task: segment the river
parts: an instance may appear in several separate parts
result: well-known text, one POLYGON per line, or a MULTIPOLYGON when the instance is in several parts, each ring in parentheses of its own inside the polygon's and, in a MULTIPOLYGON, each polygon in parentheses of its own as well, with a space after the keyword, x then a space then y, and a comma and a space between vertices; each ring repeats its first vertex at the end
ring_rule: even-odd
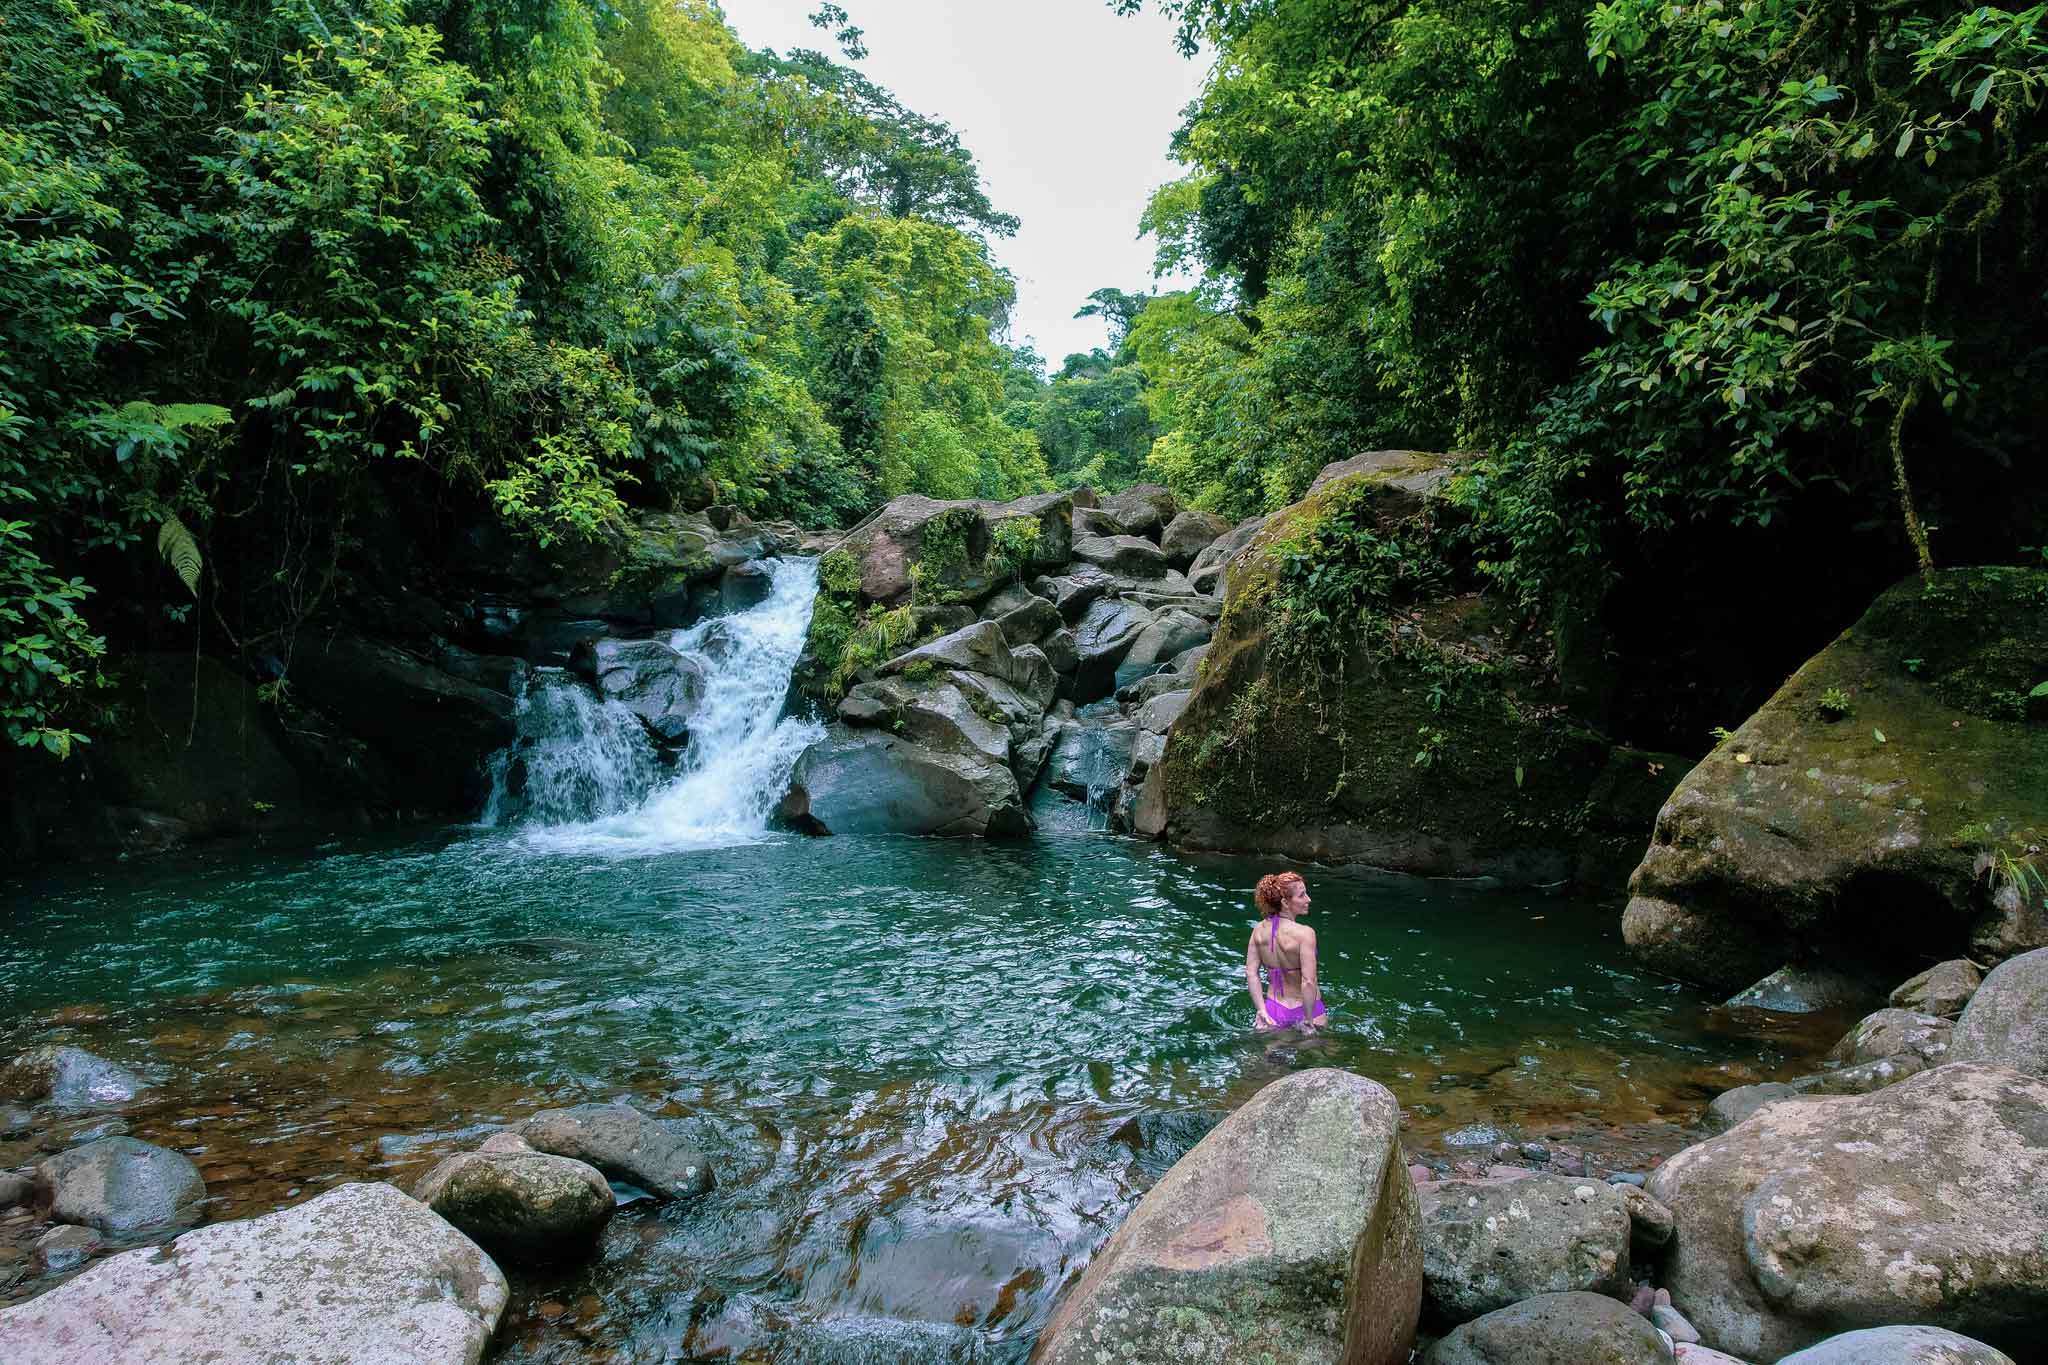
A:
MULTIPOLYGON (((133 1135, 187 1152, 207 1177, 209 1220, 259 1214, 356 1178, 412 1183, 435 1159, 546 1106, 622 1098, 683 1121, 714 1159, 718 1189, 689 1205, 622 1207, 594 1264, 560 1272, 518 1271, 494 1361, 1021 1362, 1054 1299, 1149 1184, 1219 1116, 1289 1069, 1340 1065, 1382 1080, 1403 1102, 1410 1146, 1455 1156, 1506 1141, 1566 1139, 1610 1160, 1684 1145, 1682 1123, 1725 1086, 1802 1069, 1827 1031, 1761 1036, 1683 987, 1636 972, 1624 957, 1613 905, 1347 870, 1308 869, 1333 1028, 1313 1040, 1253 1035, 1241 976, 1253 881, 1272 863, 1186 855, 1077 827, 1011 843, 884 837, 803 838, 767 830, 763 802, 734 795, 773 774, 711 782, 678 813, 679 782, 639 796, 585 795, 617 808, 593 817, 257 848, 222 846, 11 881, 0 955, 0 1056, 38 1040, 70 1041, 136 1068, 154 1087, 125 1117, 133 1135)), ((801 749, 773 703, 734 711, 743 746, 801 749)), ((0 1168, 32 1159, 25 1144, 0 1144, 0 1168)))

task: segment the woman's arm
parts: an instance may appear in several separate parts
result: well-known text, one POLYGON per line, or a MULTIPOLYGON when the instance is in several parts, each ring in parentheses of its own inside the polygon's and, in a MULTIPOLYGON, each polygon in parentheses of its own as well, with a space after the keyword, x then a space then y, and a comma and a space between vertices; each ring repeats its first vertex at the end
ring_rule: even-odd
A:
POLYGON ((1300 955, 1302 975, 1303 1017, 1300 1026, 1304 1032, 1315 1032, 1315 1022, 1320 1002, 1319 981, 1317 971, 1317 949, 1315 931, 1305 926, 1301 926, 1302 935, 1300 942, 1300 955))
POLYGON ((1254 1006, 1257 1025, 1261 1028, 1272 1028, 1274 1024, 1266 1009, 1259 969, 1260 965, 1257 950, 1257 934, 1255 929, 1248 941, 1245 970, 1246 985, 1254 1006))

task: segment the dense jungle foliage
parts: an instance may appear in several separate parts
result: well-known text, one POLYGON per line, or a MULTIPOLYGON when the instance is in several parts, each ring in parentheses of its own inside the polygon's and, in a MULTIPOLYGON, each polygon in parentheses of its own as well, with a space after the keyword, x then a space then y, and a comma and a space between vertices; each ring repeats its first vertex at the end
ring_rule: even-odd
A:
MULTIPOLYGON (((355 530, 396 503, 470 496, 541 547, 595 534, 637 506, 729 504, 814 525, 845 524, 894 493, 1004 497, 1048 485, 1032 418, 1048 385, 1035 360, 999 344, 1014 289, 987 247, 1017 223, 990 204, 959 137, 821 54, 747 52, 709 0, 225 0, 6 0, 0 7, 0 716, 12 741, 67 752, 100 673, 106 600, 86 596, 143 560, 180 593, 159 610, 230 634, 212 605, 222 587, 235 593, 245 653, 321 605, 362 546, 355 530)), ((1060 408, 1063 432, 1092 419, 1060 408)))
MULTIPOLYGON (((376 559, 368 529, 420 504, 461 504, 546 548, 601 534, 640 508, 735 504, 755 514, 845 526, 894 493, 1002 497, 1051 486, 1161 478, 1192 503, 1238 517, 1290 502, 1326 461, 1385 446, 1475 450, 1460 487, 1485 575, 1533 623, 1636 617, 1705 639, 1691 670, 1731 654, 1698 615, 1731 574, 1846 601, 1920 562, 2041 556, 2047 390, 2041 211, 2047 13, 1916 0, 1864 3, 1475 0, 1155 0, 1211 72, 1175 143, 1191 173, 1158 191, 1141 225, 1198 286, 1160 295, 1101 289, 1082 308, 1109 323, 1110 345, 1057 368, 1003 342, 1013 289, 988 247, 1018 224, 990 202, 958 136, 819 52, 748 52, 712 0, 0 0, 0 718, 11 741, 66 753, 88 718, 104 652, 176 626, 253 658, 376 559)), ((860 30, 829 4, 818 19, 856 56, 860 30)))
POLYGON ((2048 264, 2041 249, 2048 13, 1921 0, 1548 3, 1543 0, 1160 0, 1189 52, 1213 50, 1216 64, 1177 141, 1191 174, 1159 191, 1146 214, 1164 265, 1198 269, 1200 287, 1149 302, 1128 337, 1160 436, 1149 465, 1187 499, 1238 516, 1295 500, 1324 462, 1378 447, 1479 450, 1461 491, 1479 521, 1487 571, 1541 620, 1570 621, 1654 568, 1668 596, 1633 608, 1670 613, 1688 581, 1774 574, 1785 601, 1837 579, 1859 593, 1932 561, 1967 562, 2042 554, 2048 390, 2048 264))

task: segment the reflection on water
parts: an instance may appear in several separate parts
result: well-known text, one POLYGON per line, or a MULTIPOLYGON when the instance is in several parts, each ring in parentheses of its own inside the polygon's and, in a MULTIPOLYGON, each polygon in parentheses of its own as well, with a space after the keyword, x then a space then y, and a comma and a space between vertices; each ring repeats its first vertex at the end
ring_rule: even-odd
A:
MULTIPOLYGON (((689 1122, 717 1165, 719 1189, 691 1206, 622 1209, 591 1267, 516 1279, 494 1358, 510 1361, 745 1359, 788 1361, 1021 1361, 1057 1293, 1156 1176, 1221 1114, 1296 1066, 1341 1065, 1383 1080, 1404 1102, 1412 1143, 1467 1131, 1537 1135, 1686 1119, 1712 1092, 1804 1061, 1813 1042, 1717 1031, 1698 997, 1628 968, 1608 908, 1360 873, 1311 872, 1333 1030, 1317 1039, 1253 1037, 1241 977, 1250 885, 1265 867, 1241 859, 1191 859, 1121 840, 1072 834, 1013 845, 903 839, 788 840, 635 858, 541 852, 512 834, 463 832, 423 840, 346 843, 297 854, 211 853, 57 876, 7 892, 15 909, 0 945, 0 1053, 43 1038, 75 1042, 138 1068, 158 1086, 127 1118, 135 1135, 188 1152, 208 1178, 210 1219, 260 1214, 352 1178, 411 1182, 437 1157, 546 1105, 623 1097, 689 1122)), ((0 1166, 34 1155, 0 1143, 0 1166)))

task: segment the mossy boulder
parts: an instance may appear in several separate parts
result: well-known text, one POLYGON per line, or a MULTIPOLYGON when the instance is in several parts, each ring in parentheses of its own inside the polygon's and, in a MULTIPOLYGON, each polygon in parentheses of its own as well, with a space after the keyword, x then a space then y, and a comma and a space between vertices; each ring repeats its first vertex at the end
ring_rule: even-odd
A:
POLYGON ((859 596, 866 602, 894 606, 911 599, 914 579, 920 601, 977 602, 1007 584, 1066 564, 1073 543, 1073 497, 1068 493, 1036 495, 1001 504, 982 500, 937 500, 913 494, 897 497, 847 537, 843 547, 859 565, 859 596))
POLYGON ((2048 571, 1963 567, 1908 580, 1883 593, 1863 617, 1814 658, 1685 777, 1659 816, 1652 844, 1633 876, 1623 932, 1639 957, 1658 970, 1720 989, 1737 989, 1789 960, 1867 965, 1896 979, 1928 961, 1970 955, 2003 957, 2048 943, 2038 849, 2048 835, 2048 724, 2031 714, 2030 692, 2048 676, 2048 571))
POLYGON ((1348 463, 1300 502, 1270 516, 1231 563, 1224 608, 1187 710, 1174 730, 1160 770, 1168 839, 1188 847, 1262 850, 1439 875, 1495 875, 1518 881, 1560 881, 1573 873, 1589 795, 1607 765, 1610 746, 1566 715, 1545 666, 1543 641, 1529 642, 1480 590, 1457 511, 1442 494, 1457 465, 1450 457, 1383 451, 1348 463))

